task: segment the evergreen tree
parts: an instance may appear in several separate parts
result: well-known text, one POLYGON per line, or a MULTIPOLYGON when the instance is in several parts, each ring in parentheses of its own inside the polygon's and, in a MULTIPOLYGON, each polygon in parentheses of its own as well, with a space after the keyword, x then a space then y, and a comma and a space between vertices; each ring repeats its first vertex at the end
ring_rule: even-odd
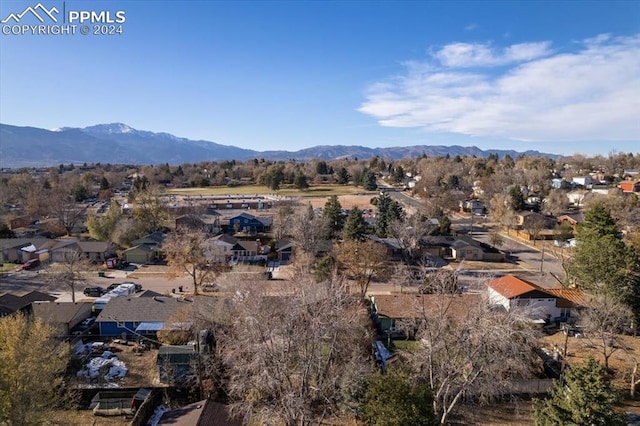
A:
POLYGON ((16 236, 14 231, 5 223, 0 223, 0 238, 15 238, 16 236))
POLYGON ((387 237, 390 224, 395 220, 401 220, 404 216, 404 212, 400 204, 396 201, 392 200, 387 193, 381 193, 381 195, 372 199, 371 203, 377 207, 376 222, 375 226, 376 230, 376 235, 382 238, 387 237))
POLYGON ((275 191, 279 189, 284 180, 284 165, 280 164, 277 164, 270 167, 268 171, 263 177, 263 181, 266 186, 270 189, 275 191))
POLYGON ((344 240, 358 240, 362 241, 365 237, 367 229, 366 223, 362 215, 362 211, 357 207, 353 207, 349 213, 344 227, 343 236, 344 240))
POLYGON ((74 198, 76 202, 81 202, 88 198, 89 194, 87 189, 84 185, 80 184, 76 184, 74 187, 73 194, 74 192, 74 198))
POLYGON ((525 203, 524 196, 521 189, 519 185, 513 185, 509 190, 509 194, 510 198, 511 206, 514 211, 519 211, 524 209, 525 203))
POLYGON ((362 184, 365 190, 370 191, 376 190, 377 188, 376 176, 374 172, 373 173, 370 169, 366 169, 363 174, 362 179, 362 184))
POLYGON ((605 207, 601 205, 596 205, 586 213, 584 222, 576 228, 576 238, 577 242, 572 261, 568 268, 571 277, 577 286, 589 291, 605 291, 635 306, 632 300, 640 287, 638 272, 638 257, 632 246, 627 247, 622 239, 615 222, 605 207))
POLYGON ((106 190, 110 188, 110 184, 106 177, 102 177, 100 183, 100 190, 106 190))
POLYGON ((403 182, 405 175, 404 168, 403 170, 402 166, 399 166, 394 169, 392 174, 391 176, 391 180, 396 183, 400 183, 403 182))
POLYGON ((349 175, 347 170, 343 167, 341 167, 338 173, 337 179, 337 183, 343 185, 348 183, 349 179, 349 175))
POLYGON ((316 164, 316 173, 321 175, 325 175, 328 174, 328 169, 327 164, 325 161, 321 161, 316 164))
POLYGON ((301 190, 308 189, 309 185, 307 180, 307 176, 306 176, 301 172, 300 171, 295 175, 294 182, 294 187, 297 189, 301 190))
POLYGON ((329 199, 324 206, 323 212, 323 216, 333 236, 338 235, 342 230, 344 226, 344 218, 342 214, 342 207, 336 195, 332 195, 329 199))
POLYGON ((451 233, 451 220, 445 215, 441 215, 438 219, 439 227, 438 229, 439 235, 450 235, 451 233))
POLYGON ((614 411, 613 406, 617 399, 615 391, 603 379, 604 370, 593 358, 588 358, 583 364, 572 366, 565 371, 564 384, 556 380, 549 399, 535 401, 534 419, 536 426, 579 426, 583 425, 598 426, 617 426, 626 424, 623 415, 614 411))
POLYGON ((384 426, 427 426, 436 424, 433 408, 433 399, 428 383, 418 383, 406 373, 402 371, 394 369, 383 375, 379 373, 374 374, 370 376, 363 406, 363 417, 367 425, 384 426))

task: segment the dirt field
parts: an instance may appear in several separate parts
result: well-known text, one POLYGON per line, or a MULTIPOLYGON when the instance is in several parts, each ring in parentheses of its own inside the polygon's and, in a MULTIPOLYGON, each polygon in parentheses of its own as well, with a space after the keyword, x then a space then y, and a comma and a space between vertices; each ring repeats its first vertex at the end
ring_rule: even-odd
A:
MULTIPOLYGON (((369 201, 378 194, 374 193, 370 193, 368 194, 338 195, 338 199, 342 207, 346 209, 350 209, 357 206, 360 209, 371 209, 374 207, 369 201)), ((315 208, 323 208, 327 201, 329 196, 323 197, 315 197, 305 198, 303 201, 311 204, 315 208)))
MULTIPOLYGON (((614 373, 613 382, 614 386, 627 394, 629 393, 629 379, 634 367, 635 360, 640 361, 640 337, 626 336, 622 336, 622 344, 620 344, 609 360, 610 367, 614 373)), ((578 338, 574 337, 569 337, 567 341, 567 361, 571 364, 583 362, 588 356, 592 356, 602 364, 603 360, 602 351, 589 339, 585 337, 578 338)), ((541 341, 547 349, 552 350, 555 344, 562 354, 565 341, 565 336, 563 332, 558 332, 553 335, 543 337, 541 341)))

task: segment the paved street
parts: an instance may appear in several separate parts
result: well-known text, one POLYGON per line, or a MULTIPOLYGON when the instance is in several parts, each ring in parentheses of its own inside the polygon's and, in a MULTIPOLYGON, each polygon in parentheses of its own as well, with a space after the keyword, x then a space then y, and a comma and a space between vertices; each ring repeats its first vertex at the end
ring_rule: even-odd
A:
MULTIPOLYGON (((97 272, 85 273, 85 281, 76 288, 76 301, 85 300, 93 300, 94 298, 85 296, 82 292, 85 287, 99 286, 106 287, 115 282, 123 282, 127 281, 139 283, 146 290, 152 290, 162 294, 169 294, 173 288, 177 291, 179 286, 183 286, 184 293, 193 292, 190 277, 186 277, 170 280, 163 274, 162 267, 151 266, 142 268, 133 272, 107 270, 107 277, 98 277, 97 272)), ((0 277, 0 293, 6 291, 31 291, 35 290, 50 294, 58 298, 58 301, 72 301, 70 287, 62 283, 51 283, 46 280, 46 273, 43 269, 45 266, 33 271, 19 271, 11 273, 7 276, 0 277)))
MULTIPOLYGON (((543 246, 542 242, 538 241, 536 246, 523 242, 514 236, 507 236, 503 231, 502 236, 505 243, 498 248, 509 256, 527 274, 527 279, 546 287, 556 287, 561 284, 555 277, 563 279, 565 274, 560 261, 551 253, 546 249, 542 251, 543 246)), ((476 217, 473 220, 473 228, 471 232, 471 218, 457 218, 452 220, 452 227, 460 232, 463 232, 479 241, 489 244, 489 231, 485 226, 484 218, 476 217)))
MULTIPOLYGON (((557 278, 562 279, 565 274, 560 261, 548 250, 542 251, 542 242, 537 242, 537 247, 524 243, 514 236, 508 236, 503 233, 504 244, 498 248, 515 261, 514 268, 506 273, 518 273, 525 276, 532 281, 546 287, 557 287, 560 283, 557 278)), ((455 214, 452 220, 452 228, 460 232, 472 236, 479 241, 489 244, 489 232, 485 218, 481 216, 471 217, 467 215, 455 214)), ((408 208, 410 213, 424 210, 425 200, 414 198, 410 196, 405 192, 390 188, 384 188, 391 198, 401 203, 408 208)), ((496 272, 506 272, 501 270, 496 272)))

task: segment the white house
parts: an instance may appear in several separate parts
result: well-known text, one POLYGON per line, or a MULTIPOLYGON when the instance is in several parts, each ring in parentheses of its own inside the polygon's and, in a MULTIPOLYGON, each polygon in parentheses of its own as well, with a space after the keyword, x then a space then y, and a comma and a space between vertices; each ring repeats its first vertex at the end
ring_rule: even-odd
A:
POLYGON ((562 288, 544 289, 531 282, 511 275, 507 275, 487 282, 489 303, 503 307, 508 311, 519 309, 525 309, 529 311, 528 315, 537 322, 564 321, 571 317, 576 308, 584 305, 584 296, 578 290, 562 288))
POLYGON ((592 177, 587 175, 588 176, 576 176, 572 178, 572 181, 574 185, 579 185, 585 187, 585 188, 590 186, 594 183, 592 177))
POLYGON ((227 234, 221 234, 207 240, 207 257, 209 257, 211 261, 220 262, 225 262, 232 258, 234 253, 233 249, 239 241, 237 239, 227 234))

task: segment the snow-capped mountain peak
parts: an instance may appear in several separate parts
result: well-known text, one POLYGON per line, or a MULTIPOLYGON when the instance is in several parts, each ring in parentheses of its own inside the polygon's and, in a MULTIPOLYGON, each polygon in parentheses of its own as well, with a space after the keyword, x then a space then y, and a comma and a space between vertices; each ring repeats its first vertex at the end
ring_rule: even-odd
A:
POLYGON ((81 130, 89 133, 100 134, 123 134, 136 132, 136 129, 122 123, 111 123, 107 124, 102 124, 86 127, 81 130))

